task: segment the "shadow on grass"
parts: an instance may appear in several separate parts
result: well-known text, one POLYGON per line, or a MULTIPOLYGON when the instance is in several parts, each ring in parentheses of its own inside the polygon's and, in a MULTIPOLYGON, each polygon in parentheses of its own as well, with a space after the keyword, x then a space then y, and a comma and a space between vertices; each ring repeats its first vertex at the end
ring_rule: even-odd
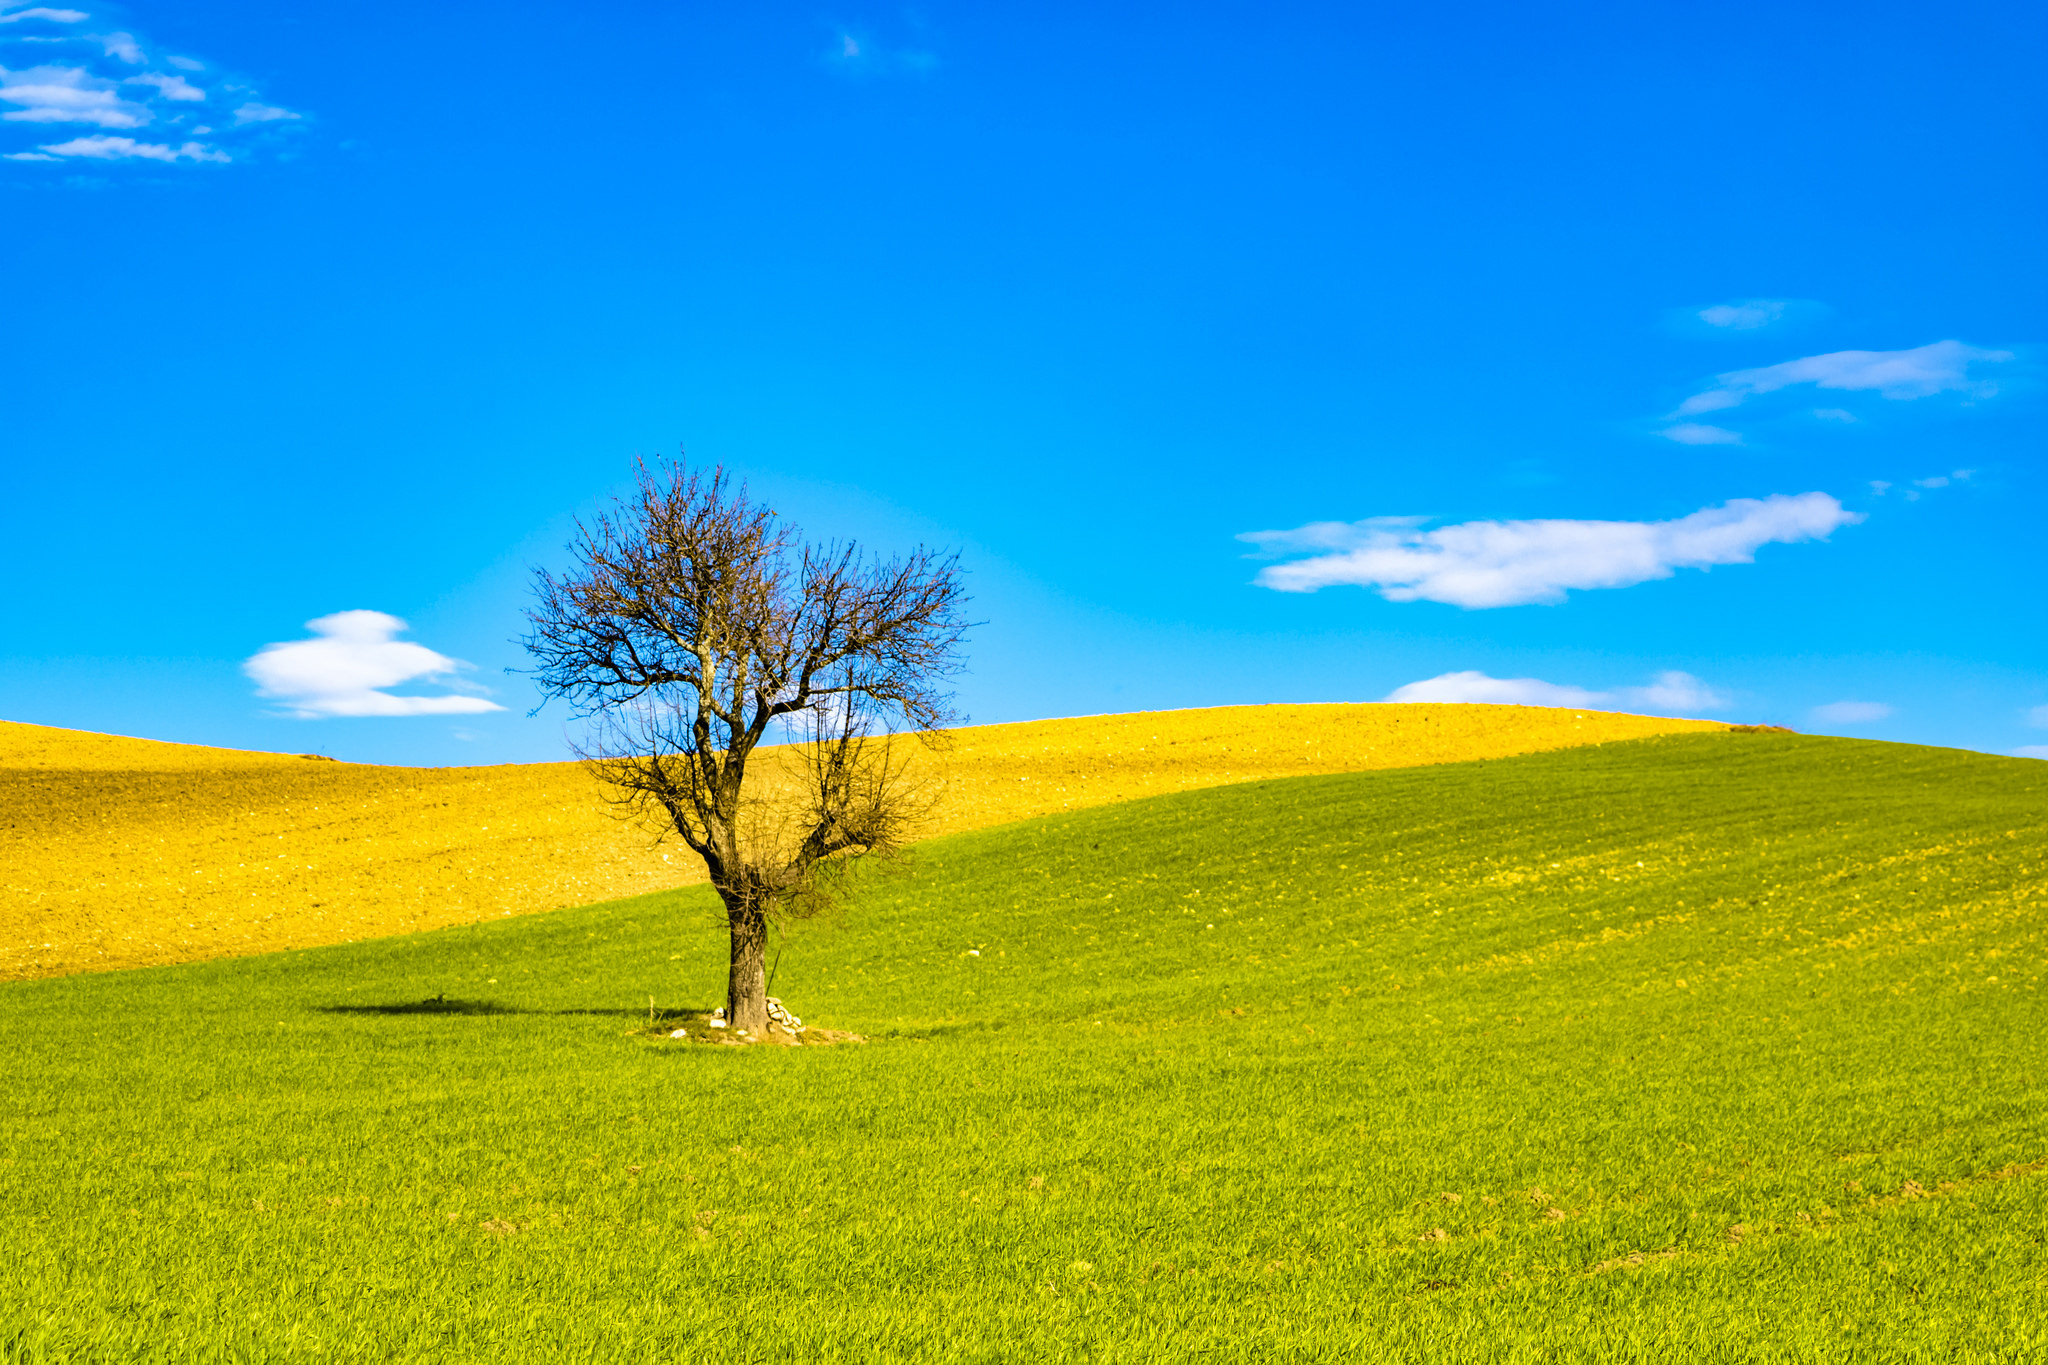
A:
POLYGON ((489 1001, 453 999, 438 996, 426 1000, 404 1003, 324 1005, 312 1007, 321 1013, 391 1016, 420 1015, 515 1015, 541 1013, 489 1001))
MULTIPOLYGON (((646 1019, 647 1011, 630 1007, 607 1009, 531 1009, 484 1000, 465 1000, 438 996, 417 1002, 370 1004, 342 1004, 313 1006, 314 1011, 332 1014, 384 1016, 448 1016, 518 1015, 563 1017, 576 1016, 634 1019, 646 1019)), ((710 1013, 708 1009, 670 1007, 657 1011, 657 1019, 681 1018, 710 1013)))

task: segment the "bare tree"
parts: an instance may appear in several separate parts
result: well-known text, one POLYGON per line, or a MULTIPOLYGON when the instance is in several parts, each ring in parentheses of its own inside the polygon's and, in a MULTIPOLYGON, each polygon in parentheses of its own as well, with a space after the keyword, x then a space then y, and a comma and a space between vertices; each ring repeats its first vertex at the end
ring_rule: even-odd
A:
POLYGON ((770 922, 815 913, 835 901, 850 857, 897 852, 912 832, 923 799, 906 774, 905 734, 930 742, 955 719, 940 684, 958 668, 967 623, 957 557, 924 549, 887 561, 865 556, 854 543, 809 543, 716 469, 707 476, 676 463, 658 472, 640 464, 636 494, 579 528, 567 573, 537 571, 526 645, 540 689, 593 723, 582 756, 623 811, 684 842, 703 859, 731 929, 728 1018, 734 1028, 760 1032, 767 1024, 764 966, 770 922), (771 730, 790 740, 792 761, 749 775, 749 762, 771 730))

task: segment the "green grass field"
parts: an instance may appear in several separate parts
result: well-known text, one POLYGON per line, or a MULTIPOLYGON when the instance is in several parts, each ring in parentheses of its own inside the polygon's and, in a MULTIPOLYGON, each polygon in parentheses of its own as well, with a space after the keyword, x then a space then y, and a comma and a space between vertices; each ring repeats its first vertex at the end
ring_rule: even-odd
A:
POLYGON ((705 888, 342 948, 0 987, 0 1359, 538 1361, 2028 1361, 2048 1359, 2047 764, 1949 751, 1759 733, 1670 737, 1451 767, 1296 779, 1149 799, 928 844, 909 874, 872 883, 844 921, 793 930, 773 990, 809 1021, 870 1034, 866 1046, 726 1049, 647 1037, 647 997, 672 1016, 720 999, 724 947, 705 888))

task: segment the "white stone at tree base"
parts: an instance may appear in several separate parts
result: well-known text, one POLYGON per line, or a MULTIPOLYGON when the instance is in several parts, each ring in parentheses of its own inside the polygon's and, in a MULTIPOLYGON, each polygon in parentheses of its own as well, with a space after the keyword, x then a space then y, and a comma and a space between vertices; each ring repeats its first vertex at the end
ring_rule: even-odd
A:
MULTIPOLYGON (((791 1033, 801 1032, 804 1027, 801 1020, 792 1014, 777 997, 768 997, 765 1002, 767 1014, 772 1025, 779 1025, 791 1033)), ((723 1029, 730 1026, 725 1014, 725 1008, 721 1006, 715 1009, 706 1021, 707 1027, 723 1029)), ((668 1035, 673 1038, 687 1037, 687 1029, 679 1029, 668 1035)), ((749 1030, 736 1030, 742 1034, 748 1034, 749 1030)))

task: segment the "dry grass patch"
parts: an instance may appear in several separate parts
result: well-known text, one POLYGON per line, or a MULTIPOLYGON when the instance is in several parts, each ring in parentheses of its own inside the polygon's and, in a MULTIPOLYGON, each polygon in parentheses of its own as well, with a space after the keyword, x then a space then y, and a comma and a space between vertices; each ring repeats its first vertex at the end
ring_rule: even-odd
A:
POLYGON ((1110 715, 969 728, 954 732, 955 746, 928 766, 947 786, 947 796, 928 835, 984 828, 1010 821, 1137 798, 1273 778, 1420 766, 1493 758, 1670 733, 1728 729, 1720 722, 1514 706, 1421 704, 1357 704, 1238 707, 1110 715))
MULTIPOLYGON (((704 880, 694 857, 677 845, 651 849, 644 834, 611 818, 590 778, 574 763, 431 769, 385 767, 174 744, 0 722, 0 980, 250 954, 381 936, 617 898, 704 880)), ((919 760, 944 795, 929 836, 1142 797, 1269 778, 1446 763, 1683 731, 1725 729, 1720 723, 1520 707, 1417 705, 1248 706, 1093 717, 961 729, 950 751, 919 760)))
POLYGON ((686 880, 593 800, 592 783, 573 763, 451 769, 395 769, 0 724, 0 980, 232 956, 392 934, 654 890, 686 880))

